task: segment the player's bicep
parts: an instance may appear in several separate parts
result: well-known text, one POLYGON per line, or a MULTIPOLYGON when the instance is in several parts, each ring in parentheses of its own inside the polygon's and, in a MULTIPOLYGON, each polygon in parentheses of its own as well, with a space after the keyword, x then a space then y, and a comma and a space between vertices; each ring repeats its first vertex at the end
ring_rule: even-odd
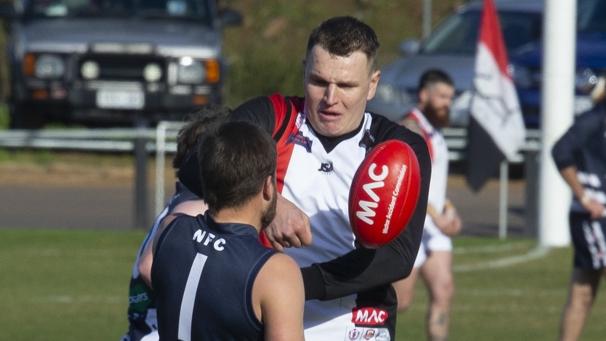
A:
POLYGON ((151 288, 151 270, 153 259, 153 253, 152 251, 153 243, 147 243, 145 248, 139 259, 137 266, 138 266, 138 270, 144 282, 151 288))
POLYGON ((178 213, 185 214, 191 216, 196 216, 205 213, 208 208, 207 204, 204 200, 200 199, 201 200, 191 200, 185 201, 179 204, 173 209, 171 213, 178 213))
POLYGON ((289 257, 283 254, 275 254, 268 261, 259 273, 253 289, 258 294, 262 321, 265 330, 265 340, 280 341, 303 340, 303 320, 304 292, 302 276, 298 265, 289 257))

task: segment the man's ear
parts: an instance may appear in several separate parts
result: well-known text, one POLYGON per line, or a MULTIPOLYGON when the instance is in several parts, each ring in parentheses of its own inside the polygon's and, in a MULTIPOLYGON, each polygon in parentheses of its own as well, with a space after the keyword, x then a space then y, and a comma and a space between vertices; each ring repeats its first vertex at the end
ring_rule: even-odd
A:
POLYGON ((274 191, 274 181, 272 176, 268 176, 265 181, 263 185, 262 193, 263 195, 263 199, 266 201, 271 201, 274 191))
POLYGON ((428 99, 429 93, 428 95, 428 90, 427 88, 423 88, 418 91, 418 95, 419 103, 426 103, 428 99))
POLYGON ((367 97, 367 101, 370 101, 375 96, 377 87, 380 80, 381 72, 380 70, 377 70, 373 71, 370 77, 370 82, 367 97))

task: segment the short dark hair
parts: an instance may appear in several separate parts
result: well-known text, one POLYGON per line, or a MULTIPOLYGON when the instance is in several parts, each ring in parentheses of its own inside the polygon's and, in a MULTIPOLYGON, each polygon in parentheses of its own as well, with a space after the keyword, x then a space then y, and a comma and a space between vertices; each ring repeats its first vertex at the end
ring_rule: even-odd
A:
POLYGON ((350 16, 340 16, 331 18, 323 22, 311 32, 308 41, 306 54, 309 54, 315 45, 319 45, 331 54, 342 57, 347 56, 356 51, 361 51, 365 53, 372 66, 375 70, 375 60, 377 55, 377 51, 380 45, 375 31, 368 25, 357 19, 350 16))
POLYGON ((180 130, 177 136, 177 150, 172 162, 173 168, 178 169, 182 168, 187 160, 189 155, 196 152, 195 148, 202 134, 213 125, 217 125, 224 121, 231 112, 228 108, 214 105, 209 105, 187 116, 186 121, 187 122, 180 130))
POLYGON ((451 77, 445 72, 439 69, 428 69, 420 76, 418 87, 418 91, 424 89, 437 83, 444 83, 454 87, 454 83, 451 77))
POLYGON ((225 208, 241 206, 261 191, 264 183, 268 176, 275 176, 276 166, 276 151, 274 142, 269 134, 256 125, 246 122, 234 122, 226 122, 213 132, 209 133, 201 142, 198 151, 199 166, 204 198, 211 214, 225 208))

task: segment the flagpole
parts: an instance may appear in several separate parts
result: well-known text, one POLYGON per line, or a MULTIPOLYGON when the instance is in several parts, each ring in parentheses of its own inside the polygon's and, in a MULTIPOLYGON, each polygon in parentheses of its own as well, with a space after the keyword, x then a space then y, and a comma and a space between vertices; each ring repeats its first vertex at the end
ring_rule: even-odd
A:
POLYGON ((576 1, 546 0, 544 16, 544 46, 542 79, 541 118, 542 130, 539 187, 539 246, 565 246, 569 244, 570 240, 568 229, 568 214, 571 197, 570 190, 559 174, 551 157, 551 149, 556 141, 572 123, 573 109, 575 52, 576 38, 575 26, 576 18, 576 1))
POLYGON ((432 0, 423 0, 423 12, 422 35, 424 39, 428 37, 431 31, 432 21, 432 0))

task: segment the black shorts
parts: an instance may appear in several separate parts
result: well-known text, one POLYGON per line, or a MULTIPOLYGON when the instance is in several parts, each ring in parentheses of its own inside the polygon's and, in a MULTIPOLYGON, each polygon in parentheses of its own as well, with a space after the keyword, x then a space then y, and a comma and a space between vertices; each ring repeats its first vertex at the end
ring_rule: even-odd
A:
POLYGON ((574 267, 582 269, 595 270, 606 268, 606 218, 591 220, 589 214, 571 212, 569 216, 570 230, 574 248, 574 267))

